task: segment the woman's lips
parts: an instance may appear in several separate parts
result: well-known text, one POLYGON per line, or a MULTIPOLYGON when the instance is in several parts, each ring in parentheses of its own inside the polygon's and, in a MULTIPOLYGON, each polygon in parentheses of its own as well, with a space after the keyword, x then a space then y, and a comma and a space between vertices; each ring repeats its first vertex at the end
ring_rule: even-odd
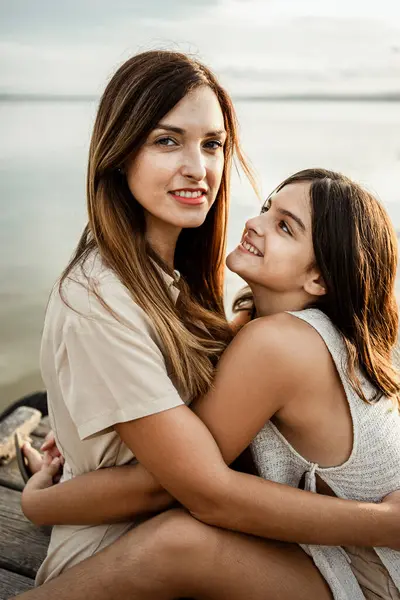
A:
POLYGON ((190 205, 199 205, 205 203, 206 194, 204 191, 200 196, 194 197, 189 197, 178 195, 173 192, 169 192, 172 197, 179 202, 183 204, 190 205))

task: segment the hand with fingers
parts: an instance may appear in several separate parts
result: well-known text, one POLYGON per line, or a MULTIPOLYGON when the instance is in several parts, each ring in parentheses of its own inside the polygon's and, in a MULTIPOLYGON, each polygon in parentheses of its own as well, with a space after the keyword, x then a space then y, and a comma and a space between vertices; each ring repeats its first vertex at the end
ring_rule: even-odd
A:
POLYGON ((48 454, 43 457, 41 468, 28 480, 23 493, 25 494, 35 490, 44 489, 52 486, 52 485, 60 480, 62 473, 61 457, 57 457, 51 458, 48 454))
POLYGON ((41 470, 43 465, 48 466, 54 458, 59 458, 59 467, 62 467, 64 463, 64 459, 59 450, 56 444, 54 434, 51 430, 47 435, 40 449, 43 454, 42 454, 31 445, 30 441, 26 441, 21 447, 19 443, 18 436, 15 436, 15 442, 17 458, 20 471, 25 483, 34 475, 41 470))
POLYGON ((61 454, 57 446, 55 439, 54 433, 51 429, 46 437, 44 442, 40 448, 40 450, 44 453, 44 457, 49 456, 51 459, 56 458, 60 458, 61 464, 62 466, 64 463, 64 459, 61 454))

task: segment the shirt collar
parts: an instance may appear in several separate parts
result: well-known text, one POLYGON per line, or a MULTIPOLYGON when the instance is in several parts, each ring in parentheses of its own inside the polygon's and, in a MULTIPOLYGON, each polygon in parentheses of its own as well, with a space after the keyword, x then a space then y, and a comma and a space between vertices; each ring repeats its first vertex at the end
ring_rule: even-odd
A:
POLYGON ((168 290, 175 304, 176 303, 180 292, 176 285, 179 281, 181 276, 178 270, 174 270, 172 276, 164 271, 154 260, 153 263, 156 267, 159 273, 162 277, 167 285, 168 290))
MULTIPOLYGON (((164 280, 166 284, 171 297, 172 297, 174 303, 176 304, 180 291, 176 286, 179 281, 181 276, 178 270, 174 270, 172 276, 165 271, 152 259, 151 259, 153 263, 157 269, 159 273, 164 280)), ((103 268, 103 261, 99 252, 94 252, 87 260, 90 269, 89 273, 91 275, 95 268, 98 264, 100 269, 103 268)))

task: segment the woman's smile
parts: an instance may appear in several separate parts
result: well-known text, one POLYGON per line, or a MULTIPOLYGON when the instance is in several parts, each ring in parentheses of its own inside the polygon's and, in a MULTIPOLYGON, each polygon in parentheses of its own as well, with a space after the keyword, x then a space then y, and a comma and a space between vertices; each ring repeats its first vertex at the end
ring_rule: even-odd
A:
POLYGON ((207 192, 205 188, 184 188, 167 192, 175 198, 179 203, 189 205, 198 205, 203 204, 206 200, 206 196, 207 192))

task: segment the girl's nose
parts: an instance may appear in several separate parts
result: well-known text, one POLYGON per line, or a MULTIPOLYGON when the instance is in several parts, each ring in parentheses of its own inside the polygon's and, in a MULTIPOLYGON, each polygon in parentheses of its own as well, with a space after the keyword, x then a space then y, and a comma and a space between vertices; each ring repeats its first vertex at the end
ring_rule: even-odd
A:
POLYGON ((260 215, 257 216, 252 218, 246 221, 246 230, 254 232, 257 235, 261 237, 264 235, 260 220, 260 215))

